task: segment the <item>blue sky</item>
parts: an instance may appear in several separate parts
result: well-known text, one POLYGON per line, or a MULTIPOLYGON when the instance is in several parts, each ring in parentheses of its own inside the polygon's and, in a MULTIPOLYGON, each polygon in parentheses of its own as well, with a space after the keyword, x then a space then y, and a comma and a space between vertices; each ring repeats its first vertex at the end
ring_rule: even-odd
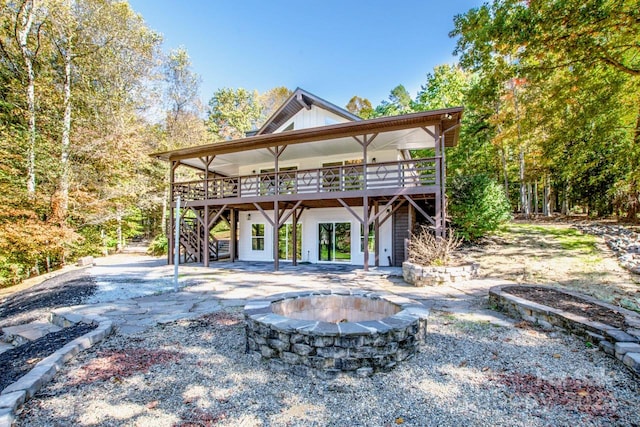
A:
POLYGON ((454 62, 455 41, 447 36, 453 27, 453 17, 481 4, 482 0, 416 1, 370 1, 328 0, 321 1, 239 0, 232 1, 212 0, 130 0, 131 7, 143 16, 149 27, 163 34, 165 51, 184 45, 190 55, 194 71, 202 77, 201 97, 206 104, 216 89, 224 87, 254 89, 263 92, 275 86, 300 87, 342 107, 354 95, 369 98, 374 106, 388 97, 390 90, 398 84, 404 84, 413 97, 424 82, 426 75, 435 65, 454 62))

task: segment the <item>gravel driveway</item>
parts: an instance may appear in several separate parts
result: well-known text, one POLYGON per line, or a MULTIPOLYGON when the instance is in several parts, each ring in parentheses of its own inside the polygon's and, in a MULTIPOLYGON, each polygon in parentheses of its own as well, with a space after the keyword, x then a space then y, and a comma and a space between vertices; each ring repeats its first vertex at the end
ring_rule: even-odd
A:
POLYGON ((125 426, 360 426, 457 426, 638 425, 640 401, 638 383, 627 371, 602 353, 587 346, 580 339, 560 333, 548 333, 529 328, 508 327, 459 319, 452 314, 436 313, 430 319, 428 341, 420 353, 392 371, 361 379, 351 378, 323 381, 270 371, 258 360, 244 353, 244 332, 241 314, 236 308, 212 315, 155 327, 133 336, 113 336, 74 359, 32 400, 26 404, 18 426, 64 426, 68 425, 125 426))

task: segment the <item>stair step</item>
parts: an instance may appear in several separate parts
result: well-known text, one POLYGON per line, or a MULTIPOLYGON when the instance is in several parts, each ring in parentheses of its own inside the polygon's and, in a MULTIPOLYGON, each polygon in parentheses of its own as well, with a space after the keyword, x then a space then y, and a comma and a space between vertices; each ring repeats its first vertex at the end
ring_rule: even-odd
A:
POLYGON ((21 345, 27 342, 32 341, 52 332, 56 332, 62 329, 58 326, 48 322, 43 322, 35 321, 30 323, 2 328, 3 332, 2 340, 10 344, 17 346, 21 345))

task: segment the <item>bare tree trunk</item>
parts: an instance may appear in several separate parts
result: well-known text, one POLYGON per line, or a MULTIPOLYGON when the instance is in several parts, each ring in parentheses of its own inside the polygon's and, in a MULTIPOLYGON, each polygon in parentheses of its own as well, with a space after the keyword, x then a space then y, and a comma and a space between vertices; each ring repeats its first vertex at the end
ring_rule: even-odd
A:
POLYGON ((123 236, 122 225, 122 215, 118 212, 116 219, 117 219, 117 246, 116 250, 117 252, 121 252, 123 250, 124 246, 123 236))
POLYGON ((535 182, 534 180, 534 186, 533 201, 534 205, 533 214, 537 216, 539 212, 538 205, 538 183, 537 178, 535 182))
POLYGON ((505 193, 509 198, 509 186, 508 175, 507 162, 506 149, 503 145, 501 152, 502 156, 501 155, 504 183, 504 187, 505 193))
POLYGON ((169 192, 168 188, 166 189, 165 190, 164 195, 162 203, 162 217, 161 222, 162 234, 166 237, 169 232, 169 230, 167 230, 167 210, 168 206, 169 192))
POLYGON ((547 216, 551 216, 551 188, 549 188, 549 178, 545 174, 544 179, 543 199, 542 206, 542 215, 547 216))
POLYGON ((36 138, 36 115, 35 92, 35 74, 33 66, 33 59, 34 53, 28 48, 28 38, 32 28, 37 4, 37 0, 25 0, 22 4, 17 18, 20 22, 20 27, 16 33, 19 46, 21 51, 21 55, 27 71, 27 95, 29 131, 29 141, 27 155, 27 191, 32 197, 35 193, 36 185, 35 158, 36 138))
POLYGON ((568 199, 569 187, 566 183, 563 189, 563 197, 561 210, 561 214, 563 215, 567 215, 569 211, 569 206, 568 199))
POLYGON ((67 34, 67 43, 64 53, 65 74, 64 83, 64 110, 62 134, 61 147, 61 164, 60 191, 61 195, 59 216, 61 221, 65 221, 68 211, 68 207, 70 180, 70 168, 69 164, 70 144, 71 120, 72 105, 71 101, 72 59, 72 34, 67 34))
POLYGON ((519 157, 520 177, 519 175, 520 181, 520 196, 521 200, 520 200, 522 212, 527 218, 530 214, 529 209, 529 205, 527 199, 527 193, 526 184, 524 180, 525 176, 525 161, 524 150, 521 146, 519 157))

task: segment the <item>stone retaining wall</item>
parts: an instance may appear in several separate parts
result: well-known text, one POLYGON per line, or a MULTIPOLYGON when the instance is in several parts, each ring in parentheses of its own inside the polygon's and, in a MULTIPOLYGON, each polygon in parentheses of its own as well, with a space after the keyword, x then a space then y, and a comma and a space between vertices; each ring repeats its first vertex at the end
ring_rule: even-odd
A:
POLYGON ((403 262, 402 266, 403 272, 403 277, 406 282, 419 287, 426 286, 440 285, 468 280, 477 277, 479 272, 479 264, 473 263, 460 266, 424 266, 408 262, 403 262))
POLYGON ((489 300, 491 304, 517 318, 521 318, 549 330, 559 328, 587 339, 606 353, 622 362, 635 374, 640 376, 640 317, 637 313, 599 301, 589 297, 571 292, 561 291, 568 294, 617 312, 625 316, 625 330, 591 320, 584 317, 527 300, 511 294, 506 291, 511 285, 504 285, 491 288, 489 292, 489 300))
POLYGON ((282 296, 271 300, 254 301, 245 305, 246 333, 246 350, 253 353, 269 364, 270 368, 280 371, 289 371, 300 376, 315 375, 321 378, 333 378, 344 372, 360 376, 368 376, 375 372, 391 369, 399 362, 411 357, 425 339, 427 324, 428 310, 419 303, 404 298, 393 296, 382 296, 362 291, 342 292, 318 291, 288 294, 286 298, 299 298, 323 295, 348 295, 376 299, 384 299, 400 306, 400 312, 380 320, 337 323, 292 319, 273 313, 272 304, 283 300, 282 296))

